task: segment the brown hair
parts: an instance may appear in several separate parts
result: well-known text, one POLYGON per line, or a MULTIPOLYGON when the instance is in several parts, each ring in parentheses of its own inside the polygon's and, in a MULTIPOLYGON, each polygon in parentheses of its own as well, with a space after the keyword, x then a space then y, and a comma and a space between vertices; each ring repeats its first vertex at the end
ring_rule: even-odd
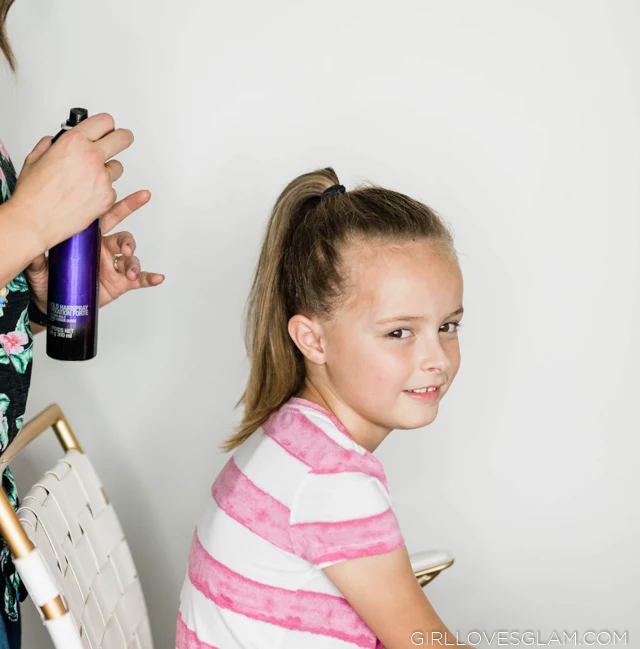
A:
POLYGON ((288 321, 295 314, 330 318, 347 291, 340 265, 340 247, 353 239, 399 243, 415 239, 428 239, 445 251, 455 255, 452 235, 440 217, 427 206, 400 193, 375 186, 363 186, 351 191, 321 196, 323 191, 339 182, 333 168, 326 168, 299 176, 286 187, 277 199, 267 227, 247 304, 245 328, 245 343, 250 363, 250 373, 245 391, 236 405, 245 404, 244 416, 236 431, 221 446, 222 451, 231 451, 243 442, 264 423, 275 410, 303 389, 305 380, 304 357, 288 334, 288 321))
POLYGON ((16 60, 6 34, 6 21, 9 10, 15 0, 0 0, 0 49, 6 58, 12 70, 16 71, 16 60))

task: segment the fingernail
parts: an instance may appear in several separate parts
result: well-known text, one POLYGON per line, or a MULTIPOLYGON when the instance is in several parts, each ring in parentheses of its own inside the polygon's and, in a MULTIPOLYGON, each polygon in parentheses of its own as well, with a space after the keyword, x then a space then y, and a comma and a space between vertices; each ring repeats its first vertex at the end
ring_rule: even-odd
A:
POLYGON ((137 279, 138 275, 139 275, 139 271, 137 269, 133 268, 131 271, 135 278, 137 279))
POLYGON ((133 255, 134 249, 132 245, 133 244, 128 243, 124 246, 126 247, 130 250, 133 255))

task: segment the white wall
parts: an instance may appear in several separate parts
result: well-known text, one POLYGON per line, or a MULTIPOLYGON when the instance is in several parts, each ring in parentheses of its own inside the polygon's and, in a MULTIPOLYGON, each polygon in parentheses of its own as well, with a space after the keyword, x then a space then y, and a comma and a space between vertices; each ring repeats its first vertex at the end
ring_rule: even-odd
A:
MULTIPOLYGON (((69 365, 49 360, 39 339, 28 416, 55 402, 60 403, 98 469, 129 536, 145 587, 158 648, 173 647, 175 615, 193 527, 224 458, 216 448, 241 416, 233 408, 248 376, 241 333, 242 312, 268 211, 282 187, 299 173, 331 164, 348 187, 365 178, 423 199, 454 226, 465 279, 466 326, 461 333, 463 361, 459 376, 431 429, 392 434, 377 453, 385 467, 409 550, 448 548, 457 562, 426 591, 443 619, 454 630, 538 630, 544 639, 554 630, 628 630, 632 645, 640 632, 640 605, 638 431, 640 292, 640 191, 640 5, 633 0, 398 2, 211 2, 151 0, 95 2, 17 0, 8 24, 21 66, 17 81, 1 72, 0 132, 18 166, 40 136, 55 132, 71 106, 110 112, 136 135, 136 143, 122 158, 126 172, 118 187, 121 195, 146 186, 155 194, 152 203, 126 225, 137 235, 143 265, 168 275, 163 287, 126 297, 101 313, 99 356, 89 364, 69 365)), ((57 454, 54 441, 40 441, 15 467, 23 490, 57 454)), ((25 647, 47 647, 28 605, 25 647)))

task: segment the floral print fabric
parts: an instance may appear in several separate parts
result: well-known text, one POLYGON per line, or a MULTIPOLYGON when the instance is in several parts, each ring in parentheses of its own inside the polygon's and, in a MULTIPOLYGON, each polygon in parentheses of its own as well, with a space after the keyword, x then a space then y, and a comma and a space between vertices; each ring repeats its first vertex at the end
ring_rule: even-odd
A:
MULTIPOLYGON (((30 382, 33 350, 33 339, 28 316, 28 306, 30 297, 28 284, 22 273, 8 284, 0 289, 0 452, 4 451, 15 437, 22 426, 30 382)), ((6 617, 12 621, 17 621, 19 614, 18 600, 24 598, 24 591, 5 542, 0 537, 0 592, 3 592, 3 601, 6 617)), ((17 178, 16 173, 4 146, 0 140, 0 203, 7 201, 14 190, 17 178)), ((16 485, 9 467, 2 476, 2 485, 12 505, 17 509, 18 499, 16 485)))

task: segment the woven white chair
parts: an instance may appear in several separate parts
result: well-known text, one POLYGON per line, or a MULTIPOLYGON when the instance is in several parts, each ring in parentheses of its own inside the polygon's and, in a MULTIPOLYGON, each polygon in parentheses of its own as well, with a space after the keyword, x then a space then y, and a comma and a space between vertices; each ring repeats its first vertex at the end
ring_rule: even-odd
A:
POLYGON ((64 457, 34 485, 22 499, 16 516, 4 492, 0 488, 0 533, 7 542, 19 574, 38 609, 56 649, 154 649, 145 601, 133 559, 118 519, 87 456, 83 452, 59 407, 52 405, 24 426, 12 443, 0 457, 0 473, 21 450, 48 428, 53 428, 65 452, 64 457))

